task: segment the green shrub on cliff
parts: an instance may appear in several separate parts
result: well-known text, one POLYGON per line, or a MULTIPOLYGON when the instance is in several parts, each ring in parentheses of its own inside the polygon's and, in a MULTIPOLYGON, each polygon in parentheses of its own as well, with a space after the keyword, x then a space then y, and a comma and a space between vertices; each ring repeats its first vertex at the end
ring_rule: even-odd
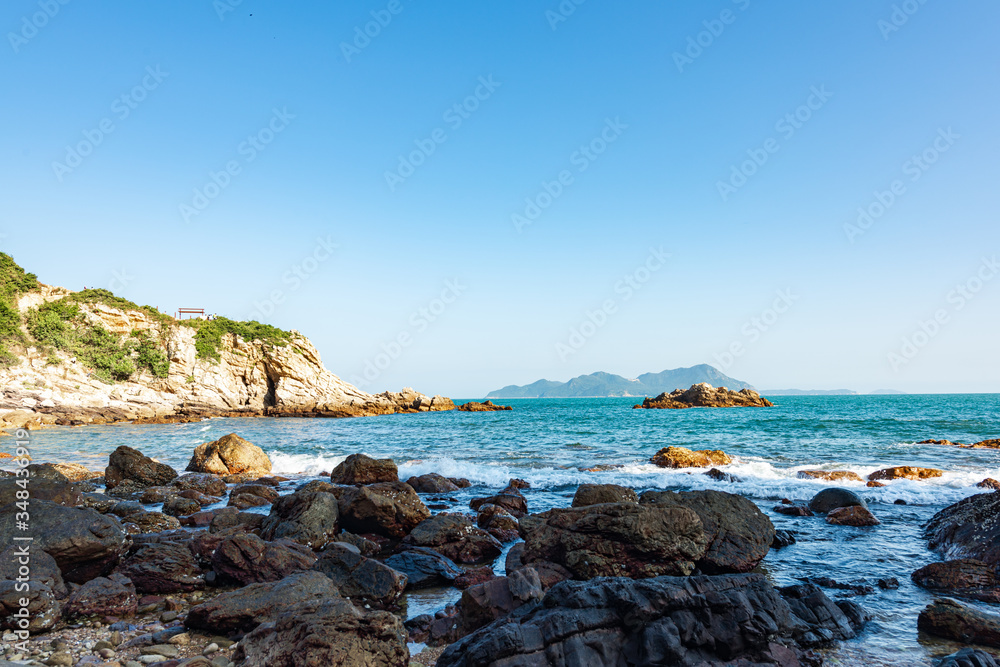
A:
POLYGON ((288 344, 291 338, 291 333, 257 321, 241 322, 234 321, 223 317, 210 320, 185 320, 179 323, 197 329, 195 339, 197 358, 204 359, 219 360, 221 356, 219 350, 223 335, 232 334, 239 336, 248 342, 258 340, 265 344, 282 347, 288 344))
POLYGON ((11 256, 0 252, 0 365, 9 365, 17 361, 17 356, 9 349, 8 345, 16 345, 24 342, 24 337, 20 327, 22 322, 20 314, 16 307, 17 298, 22 294, 38 287, 39 284, 36 275, 25 272, 23 268, 16 264, 11 256))
POLYGON ((130 378, 137 370, 144 369, 161 378, 168 377, 169 361, 165 352, 144 333, 135 331, 123 341, 99 324, 89 322, 83 315, 79 307, 68 298, 57 301, 48 302, 28 311, 25 318, 28 330, 34 340, 40 345, 53 347, 73 355, 86 365, 92 368, 95 376, 106 382, 122 381, 130 378))

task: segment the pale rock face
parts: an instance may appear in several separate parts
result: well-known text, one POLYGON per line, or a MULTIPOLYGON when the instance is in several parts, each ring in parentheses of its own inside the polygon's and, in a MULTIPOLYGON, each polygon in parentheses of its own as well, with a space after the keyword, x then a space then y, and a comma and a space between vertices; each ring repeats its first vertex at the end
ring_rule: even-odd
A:
MULTIPOLYGON (((197 359, 194 328, 175 324, 161 332, 161 324, 142 311, 114 309, 102 304, 81 304, 81 310, 88 319, 123 337, 136 329, 155 339, 164 339, 170 363, 168 378, 157 378, 146 372, 135 374, 129 382, 106 384, 90 375, 90 369, 61 352, 55 352, 61 364, 47 365, 48 354, 30 347, 18 365, 0 369, 0 428, 37 427, 58 422, 100 422, 167 417, 177 415, 210 416, 236 413, 335 416, 356 416, 454 409, 452 400, 438 396, 431 398, 407 388, 398 393, 369 394, 340 379, 324 367, 318 351, 307 338, 295 331, 287 346, 274 346, 229 335, 222 337, 219 361, 197 359)), ((46 302, 65 298, 71 291, 43 285, 41 289, 22 296, 17 305, 22 312, 46 302)))

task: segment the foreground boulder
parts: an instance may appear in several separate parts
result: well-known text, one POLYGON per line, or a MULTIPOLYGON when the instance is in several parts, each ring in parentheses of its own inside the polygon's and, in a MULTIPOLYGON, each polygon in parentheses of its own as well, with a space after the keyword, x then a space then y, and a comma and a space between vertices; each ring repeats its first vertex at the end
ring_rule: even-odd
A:
POLYGON ((178 473, 170 466, 153 460, 135 449, 125 446, 120 446, 109 456, 109 464, 105 470, 105 484, 108 489, 113 489, 127 480, 140 487, 164 486, 178 477, 178 473))
POLYGON ((998 667, 992 655, 979 649, 965 648, 955 653, 945 657, 938 663, 936 667, 998 667))
POLYGON ((479 630, 447 648, 437 663, 438 667, 489 667, 530 666, 575 667, 579 665, 666 665, 688 667, 723 663, 735 665, 770 664, 795 665, 802 649, 854 637, 865 617, 850 603, 842 603, 849 613, 829 600, 817 587, 794 591, 794 606, 808 619, 798 616, 791 603, 760 574, 704 577, 661 577, 639 580, 612 578, 581 582, 564 582, 553 587, 540 602, 524 605, 505 618, 479 630))
POLYGON ((932 478, 940 477, 944 474, 942 470, 924 468, 909 466, 897 466, 876 471, 868 475, 867 479, 871 481, 906 479, 917 481, 932 478))
POLYGON ((659 450, 649 461, 659 467, 674 468, 709 467, 732 464, 732 460, 726 453, 720 450, 701 450, 695 451, 682 447, 671 446, 659 450))
POLYGON ((262 623, 274 620, 279 614, 305 601, 320 600, 339 595, 335 584, 326 576, 318 572, 306 571, 295 574, 276 582, 250 584, 242 588, 222 594, 208 601, 191 608, 185 620, 187 627, 218 634, 249 631, 262 623))
POLYGON ((212 442, 203 444, 196 447, 186 470, 190 472, 209 473, 217 475, 247 475, 254 478, 269 475, 272 469, 271 461, 261 448, 232 433, 212 442))
POLYGON ((518 570, 505 577, 497 577, 465 589, 457 605, 457 622, 454 639, 464 636, 505 616, 525 604, 541 599, 544 595, 538 572, 530 566, 518 570))
POLYGON ((385 560, 385 564, 406 576, 407 580, 406 586, 407 590, 441 586, 449 584, 465 573, 454 562, 436 551, 422 547, 410 547, 403 551, 393 555, 385 560))
POLYGON ((385 482, 398 482, 398 468, 392 459, 375 459, 359 453, 350 455, 342 462, 335 467, 331 474, 331 483, 349 485, 361 485, 385 482))
POLYGON ((881 522, 866 508, 858 506, 852 506, 833 509, 827 515, 826 522, 830 524, 858 527, 878 526, 881 522))
POLYGON ((810 501, 808 505, 808 509, 814 512, 821 513, 827 513, 839 508, 850 507, 862 507, 867 509, 867 504, 862 498, 853 492, 846 489, 838 488, 828 488, 821 491, 814 496, 810 501))
POLYGON ((212 567, 216 574, 224 580, 234 581, 244 585, 251 583, 277 581, 295 572, 310 569, 316 560, 315 554, 307 547, 288 540, 268 542, 253 534, 239 533, 221 541, 212 556, 212 567))
POLYGON ((941 552, 944 557, 950 559, 972 558, 982 561, 995 568, 1000 566, 1000 493, 987 493, 972 496, 946 508, 937 513, 926 526, 924 536, 928 539, 930 548, 941 552))
POLYGON ((407 632, 399 617, 384 611, 367 612, 360 610, 348 601, 335 597, 326 600, 301 603, 277 615, 275 621, 262 624, 241 640, 233 656, 234 662, 244 667, 323 667, 334 665, 349 667, 406 667, 410 661, 407 645, 407 632))
POLYGON ((10 580, 0 581, 0 629, 25 630, 34 635, 52 629, 61 618, 61 608, 53 593, 49 587, 37 581, 30 581, 23 583, 10 580), (21 626, 18 615, 27 609, 27 627, 21 626), (22 604, 27 600, 27 605, 22 604))
POLYGON ((22 565, 30 566, 31 580, 43 584, 50 589, 56 599, 65 599, 69 593, 62 577, 60 569, 54 559, 36 545, 29 545, 29 551, 28 556, 24 556, 19 546, 11 546, 0 554, 0 580, 8 580, 15 581, 23 575, 19 570, 22 565))
POLYGON ((433 549, 456 563, 477 563, 494 560, 503 550, 502 544, 485 530, 474 527, 471 520, 464 515, 440 513, 418 524, 404 540, 406 544, 433 549))
POLYGON ((135 586, 128 578, 120 574, 113 574, 108 577, 98 577, 84 584, 69 597, 63 610, 63 615, 68 618, 92 615, 128 618, 135 615, 138 604, 138 599, 135 586))
POLYGON ((959 559, 929 564, 915 571, 911 576, 914 583, 930 590, 944 592, 987 602, 1000 603, 1000 590, 994 567, 976 559, 959 559))
POLYGON ((338 499, 331 493, 320 491, 300 491, 277 499, 273 504, 269 516, 264 519, 261 529, 261 535, 265 540, 287 539, 297 542, 316 550, 321 549, 336 538, 339 528, 338 522, 339 516, 338 499))
POLYGON ((525 544, 522 560, 526 564, 542 561, 552 562, 567 568, 577 580, 605 576, 652 577, 667 574, 689 575, 705 552, 708 541, 697 513, 688 508, 618 503, 566 509, 556 509, 522 518, 520 525, 525 544))
POLYGON ((430 517, 430 512, 413 489, 407 484, 400 482, 386 482, 342 490, 339 501, 339 514, 341 527, 357 534, 374 533, 388 538, 401 539, 421 522, 430 517))
POLYGON ((377 560, 361 555, 357 548, 344 543, 332 543, 321 555, 312 568, 328 576, 338 588, 340 594, 351 599, 360 599, 383 608, 393 606, 405 590, 407 582, 406 575, 377 560))
POLYGON ((970 643, 996 647, 1000 647, 1000 616, 984 613, 949 599, 937 599, 920 613, 918 620, 918 629, 929 634, 963 643, 970 643))
POLYGON ((94 510, 64 507, 50 502, 32 499, 30 531, 18 530, 17 514, 21 511, 16 505, 7 505, 0 508, 0 535, 11 536, 28 534, 34 538, 33 545, 49 554, 58 565, 64 580, 75 583, 84 583, 96 577, 108 574, 128 549, 128 539, 118 518, 100 514, 94 510))
POLYGON ((707 383, 698 383, 685 390, 677 389, 670 393, 664 392, 654 398, 647 397, 642 404, 633 406, 635 408, 658 409, 683 409, 695 407, 770 407, 774 404, 761 397, 758 392, 748 389, 743 389, 737 392, 724 387, 716 388, 707 383))
POLYGON ((675 493, 668 491, 650 491, 643 494, 639 502, 664 507, 687 508, 694 511, 699 517, 708 542, 705 554, 696 562, 702 572, 709 574, 747 572, 755 568, 768 553, 775 536, 775 529, 769 518, 751 501, 739 495, 716 491, 707 490, 675 493))
POLYGON ((581 484, 575 492, 571 507, 578 507, 606 503, 632 502, 637 503, 639 498, 633 489, 613 484, 581 484))
POLYGON ((188 592, 204 587, 205 583, 203 573, 196 560, 194 553, 186 544, 152 542, 140 545, 124 560, 116 571, 129 579, 140 593, 157 594, 188 592))
MULTIPOLYGON (((31 501, 42 500, 65 506, 75 506, 80 504, 82 496, 80 485, 74 484, 67 481, 40 478, 31 480, 29 488, 31 501)), ((0 479, 0 505, 8 505, 24 498, 18 498, 18 492, 24 492, 23 486, 18 484, 19 478, 13 476, 0 479)))
POLYGON ((437 473, 431 473, 419 476, 413 476, 405 481, 419 493, 450 493, 459 490, 460 487, 451 480, 437 473))

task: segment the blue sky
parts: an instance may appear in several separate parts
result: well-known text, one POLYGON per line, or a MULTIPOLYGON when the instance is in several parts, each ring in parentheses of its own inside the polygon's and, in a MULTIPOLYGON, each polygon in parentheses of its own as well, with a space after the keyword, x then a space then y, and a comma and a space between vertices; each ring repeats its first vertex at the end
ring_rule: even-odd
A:
POLYGON ((50 285, 103 287, 170 312, 183 305, 300 330, 317 344, 329 369, 373 392, 408 385, 429 393, 474 398, 500 386, 603 370, 628 376, 706 362, 761 388, 893 388, 911 392, 1000 391, 1000 361, 996 345, 1000 289, 992 258, 999 252, 998 205, 1000 6, 990 2, 882 1, 657 3, 568 2, 435 4, 407 1, 283 4, 233 0, 150 3, 10 0, 0 13, 4 132, 0 136, 0 247, 50 285))

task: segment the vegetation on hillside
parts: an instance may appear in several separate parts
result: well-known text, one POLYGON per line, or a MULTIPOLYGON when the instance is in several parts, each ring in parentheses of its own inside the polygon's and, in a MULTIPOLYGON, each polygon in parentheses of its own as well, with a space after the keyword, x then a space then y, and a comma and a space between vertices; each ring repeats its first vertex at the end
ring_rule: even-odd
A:
POLYGON ((165 378, 169 371, 169 360, 165 350, 165 338, 170 325, 194 327, 197 358, 217 361, 221 359, 220 349, 223 336, 231 333, 249 341, 258 340, 267 345, 286 346, 291 338, 291 333, 256 321, 240 322, 226 318, 177 320, 151 306, 141 306, 104 289, 87 289, 28 310, 22 318, 15 305, 18 296, 39 286, 36 276, 26 272, 8 255, 0 253, 0 366, 18 361, 10 346, 39 345, 47 356, 47 364, 52 365, 59 362, 51 350, 61 350, 94 370, 94 375, 106 382, 127 380, 138 371, 147 371, 156 377, 165 378), (124 337, 117 336, 86 317, 80 306, 98 304, 124 311, 140 311, 159 326, 161 340, 157 341, 139 330, 124 337), (22 325, 27 329, 30 338, 23 334, 22 325))
POLYGON ((6 365, 15 362, 16 358, 7 346, 24 342, 21 327, 22 320, 16 306, 17 298, 23 293, 38 287, 38 280, 34 274, 28 273, 15 263, 12 257, 4 253, 0 253, 0 365, 6 365))

